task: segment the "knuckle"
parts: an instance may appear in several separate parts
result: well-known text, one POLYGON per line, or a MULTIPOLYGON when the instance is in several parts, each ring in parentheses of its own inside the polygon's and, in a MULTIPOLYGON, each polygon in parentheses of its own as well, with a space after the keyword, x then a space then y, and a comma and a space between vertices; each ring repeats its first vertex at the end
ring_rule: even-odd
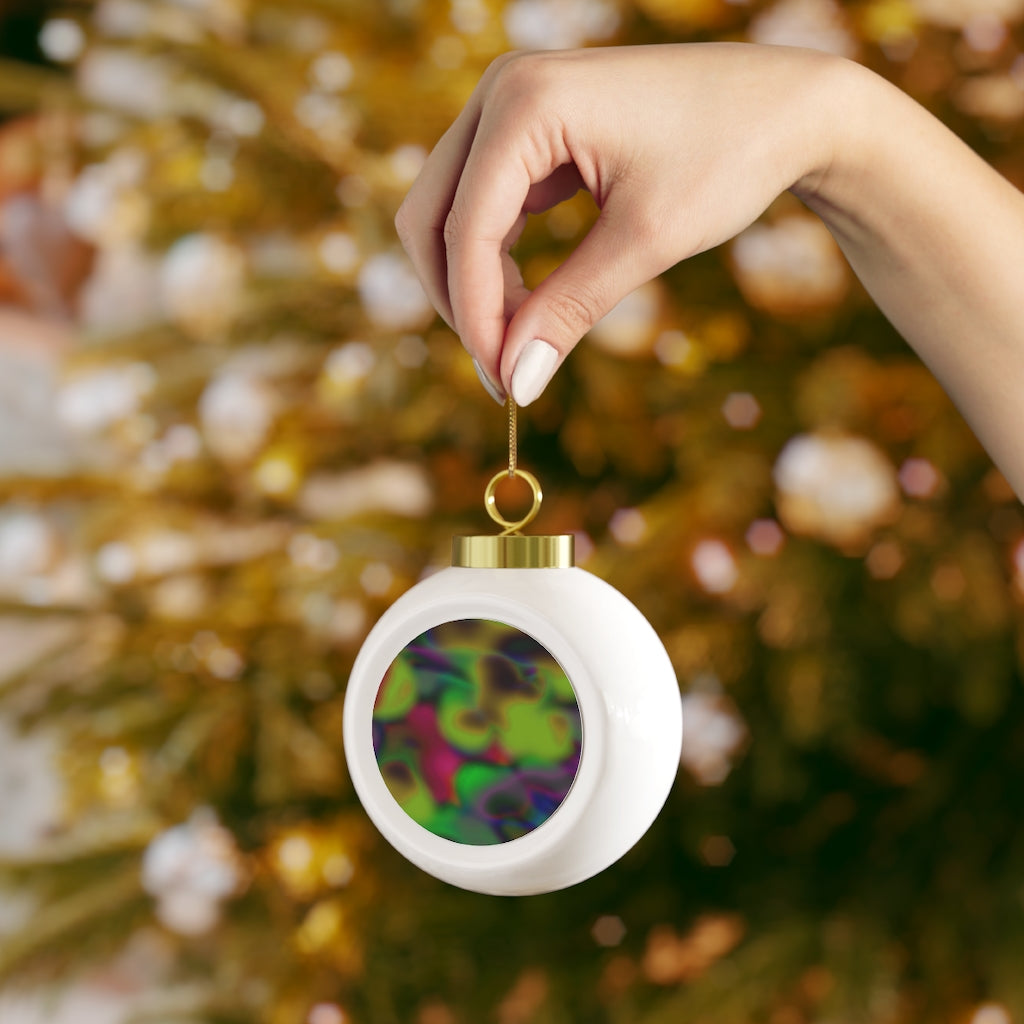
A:
POLYGON ((404 201, 397 210, 394 220, 394 225, 397 236, 408 253, 412 249, 416 232, 414 224, 414 215, 408 201, 404 201))
POLYGON ((457 205, 453 205, 446 216, 443 228, 443 237, 446 248, 451 249, 456 248, 465 236, 465 217, 457 205))
POLYGON ((489 94, 489 102, 499 104, 506 111, 526 113, 544 109, 551 82, 549 56, 543 53, 521 52, 507 55, 500 65, 494 68, 489 94))
POLYGON ((549 312, 568 333, 575 337, 580 337, 592 328, 602 314, 603 306, 599 297, 595 293, 577 289, 571 292, 561 292, 551 296, 548 305, 549 312))

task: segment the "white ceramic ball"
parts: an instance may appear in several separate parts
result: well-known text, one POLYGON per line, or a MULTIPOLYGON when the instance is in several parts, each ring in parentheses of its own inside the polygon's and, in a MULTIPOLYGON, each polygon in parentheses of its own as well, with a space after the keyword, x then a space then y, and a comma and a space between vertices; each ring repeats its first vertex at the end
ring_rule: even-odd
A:
POLYGON ((496 895, 526 895, 562 889, 587 879, 622 857, 647 831, 666 800, 679 764, 682 734, 681 701, 674 670, 658 635, 636 607, 609 584, 580 568, 485 569, 453 567, 439 571, 410 589, 384 614, 370 632, 353 666, 345 702, 344 739, 350 774, 361 801, 380 832, 402 854, 426 872, 461 888, 496 895), (583 724, 582 756, 576 777, 564 800, 547 820, 523 836, 490 847, 464 844, 440 837, 414 821, 391 795, 377 765, 372 740, 373 707, 382 681, 397 654, 416 637, 437 625, 461 619, 492 619, 524 631, 544 646, 558 662, 574 688, 583 724))

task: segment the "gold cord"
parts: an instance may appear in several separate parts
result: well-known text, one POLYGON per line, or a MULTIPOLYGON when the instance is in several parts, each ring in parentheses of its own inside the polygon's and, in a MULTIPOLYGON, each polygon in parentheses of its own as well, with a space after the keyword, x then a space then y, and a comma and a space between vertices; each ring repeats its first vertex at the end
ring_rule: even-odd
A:
POLYGON ((517 463, 517 405, 510 394, 506 401, 508 412, 509 463, 508 474, 510 479, 516 475, 517 463))

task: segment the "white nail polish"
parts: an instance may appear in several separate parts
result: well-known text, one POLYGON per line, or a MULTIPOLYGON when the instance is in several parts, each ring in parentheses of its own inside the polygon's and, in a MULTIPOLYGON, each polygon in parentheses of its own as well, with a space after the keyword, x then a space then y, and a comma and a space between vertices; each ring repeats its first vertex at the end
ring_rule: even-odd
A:
POLYGON ((533 402, 543 391, 552 378, 559 360, 559 353, 553 346, 540 339, 533 339, 525 346, 518 359, 512 375, 511 386, 512 395, 518 406, 526 406, 533 402))
POLYGON ((482 385, 486 391, 494 401, 500 405, 504 405, 505 401, 505 397, 503 393, 484 371, 481 366, 475 358, 472 359, 473 366, 482 385))

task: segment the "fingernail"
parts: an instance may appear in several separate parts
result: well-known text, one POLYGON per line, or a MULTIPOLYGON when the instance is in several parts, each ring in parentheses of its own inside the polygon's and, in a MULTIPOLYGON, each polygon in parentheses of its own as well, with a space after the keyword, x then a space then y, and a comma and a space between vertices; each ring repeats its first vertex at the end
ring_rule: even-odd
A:
POLYGON ((473 358, 472 363, 480 382, 486 391, 498 405, 504 405, 505 401, 505 397, 502 391, 489 377, 475 358, 473 358))
POLYGON ((516 363, 511 380, 511 393, 518 406, 526 406, 533 402, 542 393, 554 374, 559 358, 559 353, 554 347, 540 339, 533 339, 525 346, 516 363))

